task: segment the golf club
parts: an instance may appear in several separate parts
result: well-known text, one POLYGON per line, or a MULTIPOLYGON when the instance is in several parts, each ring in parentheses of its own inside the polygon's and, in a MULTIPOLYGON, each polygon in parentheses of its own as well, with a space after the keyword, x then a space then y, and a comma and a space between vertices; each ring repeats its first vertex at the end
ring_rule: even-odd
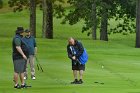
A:
POLYGON ((37 62, 37 66, 38 70, 42 69, 41 70, 43 73, 44 71, 42 67, 39 62, 38 58, 35 56, 36 62, 37 62))

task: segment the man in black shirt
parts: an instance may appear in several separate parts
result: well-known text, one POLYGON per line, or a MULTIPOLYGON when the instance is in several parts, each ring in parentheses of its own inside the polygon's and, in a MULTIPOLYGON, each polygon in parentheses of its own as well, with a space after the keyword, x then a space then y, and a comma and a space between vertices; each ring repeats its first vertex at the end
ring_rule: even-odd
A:
POLYGON ((83 83, 82 79, 83 77, 83 73, 85 69, 85 64, 81 64, 79 60, 78 61, 79 58, 82 54, 84 50, 82 43, 76 40, 71 37, 68 41, 67 49, 68 57, 71 59, 72 63, 72 67, 74 78, 75 79, 72 83, 71 81, 71 84, 82 84, 83 83), (78 81, 78 72, 79 71, 80 78, 78 81))
POLYGON ((13 51, 12 55, 14 67, 14 80, 15 84, 14 88, 20 89, 21 88, 25 88, 24 74, 26 65, 26 63, 28 56, 28 50, 27 45, 23 42, 22 38, 24 33, 24 31, 23 27, 17 27, 16 34, 14 38, 13 39, 12 45, 13 51), (21 86, 19 85, 18 80, 18 76, 20 77, 21 85, 21 86))

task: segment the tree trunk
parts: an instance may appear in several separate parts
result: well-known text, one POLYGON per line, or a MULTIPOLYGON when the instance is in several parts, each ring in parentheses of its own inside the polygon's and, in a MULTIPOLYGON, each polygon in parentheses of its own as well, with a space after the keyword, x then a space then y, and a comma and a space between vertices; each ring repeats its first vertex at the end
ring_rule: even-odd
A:
POLYGON ((137 0, 137 1, 136 5, 137 3, 136 14, 136 48, 140 48, 140 0, 137 0))
POLYGON ((47 11, 45 15, 46 17, 46 26, 45 37, 49 39, 53 39, 53 12, 52 1, 50 0, 46 0, 47 11))
POLYGON ((108 10, 105 5, 103 5, 102 10, 101 21, 101 25, 100 36, 100 40, 108 41, 107 27, 108 25, 108 10))
POLYGON ((94 0, 94 1, 92 5, 92 11, 91 16, 92 20, 91 18, 92 24, 92 38, 93 40, 97 40, 97 35, 96 31, 97 29, 97 25, 96 12, 96 1, 94 0))
POLYGON ((3 0, 0 0, 0 10, 3 6, 3 0))
POLYGON ((36 2, 35 1, 37 0, 30 0, 30 29, 31 33, 35 38, 36 36, 36 2))
POLYGON ((47 14, 46 16, 47 12, 47 9, 46 0, 42 0, 42 4, 43 14, 43 18, 42 31, 42 37, 45 38, 46 36, 45 37, 46 27, 46 22, 47 14))

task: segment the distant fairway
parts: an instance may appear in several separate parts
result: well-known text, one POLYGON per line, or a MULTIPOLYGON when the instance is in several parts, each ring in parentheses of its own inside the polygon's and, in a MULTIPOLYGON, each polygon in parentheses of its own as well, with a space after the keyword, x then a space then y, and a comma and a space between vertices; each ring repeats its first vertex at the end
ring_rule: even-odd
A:
POLYGON ((38 58, 40 62, 44 69, 43 74, 41 71, 37 71, 37 66, 36 69, 36 80, 34 81, 29 78, 27 81, 27 84, 32 85, 32 88, 18 90, 13 88, 13 66, 11 56, 11 47, 12 37, 14 36, 14 32, 17 26, 21 25, 27 28, 29 24, 28 11, 23 11, 25 12, 15 14, 11 12, 5 13, 0 14, 0 93, 140 93, 140 49, 134 48, 135 42, 135 34, 131 35, 125 36, 117 34, 115 35, 109 35, 109 42, 99 41, 100 40, 94 41, 89 38, 91 37, 87 37, 85 32, 83 35, 80 31, 82 24, 80 23, 74 26, 64 25, 60 25, 60 20, 54 19, 54 40, 43 39, 39 37, 41 37, 41 18, 42 14, 38 10, 37 19, 37 38, 36 38, 38 46, 38 58), (66 50, 67 40, 66 39, 71 36, 78 38, 83 44, 86 48, 89 55, 89 60, 86 66, 86 70, 84 76, 84 84, 80 85, 71 85, 70 83, 73 79, 71 68, 71 63, 67 56, 66 50), (104 68, 101 68, 103 64, 104 68), (103 82, 105 84, 99 84, 103 82))

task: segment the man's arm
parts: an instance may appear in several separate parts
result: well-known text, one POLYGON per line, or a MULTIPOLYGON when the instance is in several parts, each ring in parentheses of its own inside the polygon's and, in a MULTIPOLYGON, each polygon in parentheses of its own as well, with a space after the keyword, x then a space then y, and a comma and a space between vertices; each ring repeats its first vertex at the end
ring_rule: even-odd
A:
POLYGON ((25 60, 27 60, 27 58, 23 52, 20 46, 16 46, 17 51, 22 55, 25 60))
POLYGON ((37 48, 36 46, 34 52, 36 56, 37 53, 37 48))
POLYGON ((67 46, 67 53, 69 58, 72 59, 73 55, 70 49, 70 46, 67 46))
POLYGON ((25 60, 27 60, 27 58, 22 50, 20 46, 21 46, 21 40, 18 38, 17 37, 14 41, 16 46, 17 51, 22 55, 25 60))
POLYGON ((35 47, 34 52, 36 56, 37 53, 37 46, 35 38, 33 38, 34 42, 34 49, 35 47))

